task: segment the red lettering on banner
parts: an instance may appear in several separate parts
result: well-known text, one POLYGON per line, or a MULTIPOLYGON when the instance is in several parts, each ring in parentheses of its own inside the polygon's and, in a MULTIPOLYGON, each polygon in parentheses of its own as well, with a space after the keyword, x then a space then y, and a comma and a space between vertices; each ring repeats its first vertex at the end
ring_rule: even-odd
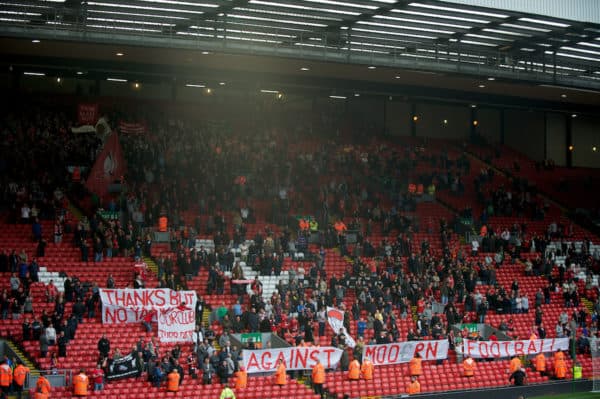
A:
POLYGON ((490 345, 490 355, 497 358, 500 357, 500 346, 498 342, 491 342, 490 345))
POLYGON ((317 362, 319 355, 319 350, 317 349, 310 351, 310 355, 309 358, 311 362, 310 367, 314 366, 317 362))
POLYGON ((528 353, 530 354, 537 353, 536 341, 532 340, 530 340, 527 350, 528 353))
POLYGON ((331 354, 334 353, 335 349, 331 349, 331 348, 329 349, 324 349, 323 352, 327 354, 327 364, 326 368, 329 368, 333 366, 331 360, 331 354))
POLYGON ((299 368, 302 364, 302 368, 306 368, 308 355, 308 351, 305 349, 296 349, 296 357, 295 368, 299 368))
POLYGON ((424 358, 428 359, 433 358, 437 358, 438 343, 436 342, 428 342, 427 345, 424 358))
POLYGON ((170 292, 170 296, 169 301, 172 306, 176 306, 181 304, 180 297, 177 291, 171 290, 170 292))
POLYGON ((113 309, 106 307, 104 309, 106 322, 110 324, 119 323, 123 323, 127 322, 127 310, 123 308, 119 308, 113 309))
POLYGON ((266 370, 270 369, 272 366, 272 362, 271 364, 270 360, 272 356, 270 352, 264 352, 261 358, 261 364, 263 369, 266 370), (269 359, 266 361, 267 357, 269 359))
POLYGON ((480 342, 479 345, 479 351, 481 355, 481 356, 486 357, 490 356, 489 355, 488 347, 486 342, 480 342))
POLYGON ((504 345, 504 349, 505 353, 509 353, 509 348, 511 341, 504 341, 502 344, 504 345))
MULTIPOLYGON (((256 356, 255 353, 251 353, 249 358, 248 360, 247 367, 248 369, 252 368, 256 368, 260 369, 260 365, 259 364, 256 356)), ((263 357, 264 359, 264 356, 263 357)))
POLYGON ((371 346, 366 346, 365 349, 365 353, 364 357, 368 357, 370 359, 374 360, 376 355, 376 351, 375 347, 371 346))
POLYGON ((554 352, 555 352, 555 347, 554 349, 555 342, 555 338, 552 338, 551 345, 551 351, 554 352))
POLYGON ((286 362, 285 355, 284 353, 280 351, 276 359, 275 364, 278 364, 280 360, 284 360, 283 361, 286 367, 287 368, 291 367, 291 364, 293 364, 293 351, 290 351, 290 360, 288 365, 286 362))
POLYGON ((475 342, 470 340, 468 341, 467 342, 467 354, 471 355, 472 352, 475 348, 475 342))
POLYGON ((425 347, 426 346, 422 343, 420 342, 416 344, 415 348, 414 353, 421 353, 425 347))
POLYGON ((399 345, 392 345, 390 348, 387 358, 390 363, 395 363, 397 360, 400 353, 400 349, 399 345))
POLYGON ((378 349, 377 350, 375 355, 376 357, 377 363, 382 364, 384 364, 385 363, 386 355, 387 348, 386 347, 382 347, 378 349))
POLYGON ((524 345, 523 342, 517 341, 516 341, 514 345, 515 349, 515 354, 519 355, 523 355, 525 354, 523 350, 524 349, 524 345))

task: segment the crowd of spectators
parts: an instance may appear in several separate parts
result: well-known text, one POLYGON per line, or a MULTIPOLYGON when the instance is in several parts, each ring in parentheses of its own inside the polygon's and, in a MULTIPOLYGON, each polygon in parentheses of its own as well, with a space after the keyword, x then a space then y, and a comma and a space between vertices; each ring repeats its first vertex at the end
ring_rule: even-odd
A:
MULTIPOLYGON (((241 133, 225 128, 173 120, 152 124, 148 135, 120 135, 129 166, 121 196, 101 200, 101 205, 112 211, 122 211, 124 220, 103 220, 94 214, 73 224, 65 219, 65 189, 74 187, 65 167, 70 164, 91 165, 100 142, 95 137, 70 134, 67 116, 37 110, 33 119, 17 114, 4 117, 2 157, 3 200, 15 222, 32 224, 32 240, 43 241, 37 218, 55 220, 54 241, 60 245, 64 229, 74 229, 74 244, 81 249, 81 260, 99 262, 116 255, 137 258, 152 254, 152 237, 143 230, 166 214, 171 228, 172 252, 158 255, 158 286, 181 290, 204 269, 208 270, 208 294, 223 294, 228 290, 239 298, 234 306, 214 306, 215 317, 224 333, 218 335, 207 326, 198 326, 193 353, 183 360, 181 347, 161 354, 155 341, 141 341, 130 351, 153 383, 160 385, 174 368, 181 375, 200 376, 206 385, 216 376, 225 383, 239 370, 240 351, 226 338, 230 332, 274 332, 294 345, 331 345, 348 350, 345 334, 336 332, 330 342, 324 342, 327 305, 345 309, 344 329, 357 332, 357 344, 351 354, 360 360, 363 345, 423 339, 448 339, 452 350, 460 339, 451 328, 456 322, 485 322, 488 312, 513 315, 535 311, 535 336, 546 337, 541 304, 549 304, 552 292, 562 292, 565 307, 572 308, 574 313, 561 315, 551 335, 571 337, 581 352, 589 350, 588 336, 596 334, 600 320, 600 305, 597 300, 592 316, 582 310, 573 264, 590 272, 598 270, 599 253, 591 253, 588 239, 579 251, 567 243, 574 227, 549 223, 546 233, 530 232, 525 222, 496 231, 489 221, 495 215, 527 216, 542 221, 548 209, 522 181, 514 180, 511 188, 483 189, 495 179, 493 169, 483 170, 475 180, 477 199, 484 208, 477 221, 483 228, 470 246, 461 245, 451 228, 451 221, 426 222, 414 216, 418 197, 407 188, 412 183, 450 191, 463 195, 463 179, 471 167, 466 156, 451 161, 447 152, 420 144, 394 145, 379 137, 358 145, 326 138, 302 137, 298 132, 284 133, 276 129, 255 129, 241 133), (258 278, 251 284, 248 297, 245 285, 231 284, 230 280, 245 280, 239 261, 232 255, 231 248, 240 249, 241 259, 262 275, 280 275, 287 256, 301 248, 307 255, 302 264, 304 279, 296 277, 294 266, 287 281, 282 279, 271 297, 265 298, 258 278), (508 264, 522 264, 524 276, 544 276, 549 283, 531 298, 521 290, 516 279, 509 288, 498 284, 497 271, 508 264), (299 230, 290 214, 314 214, 322 231, 317 245, 308 245, 306 233, 299 230), (328 249, 337 248, 350 262, 340 275, 328 272, 328 249), (347 233, 336 229, 333 220, 352 219, 351 230, 356 233, 356 243, 347 244, 347 233), (246 228, 265 213, 271 225, 249 238, 246 228), (197 234, 213 236, 214 251, 195 247, 197 234), (404 337, 399 328, 399 320, 415 317, 416 322, 404 337), (429 164, 427 171, 417 175, 413 171, 417 164, 429 164), (352 291, 356 300, 351 306, 345 298, 352 291), (525 252, 537 253, 535 258, 520 256, 525 252), (556 256, 567 256, 557 268, 556 256), (548 251, 549 245, 558 241, 560 245, 548 251), (11 147, 28 150, 11 152, 11 147)), ((38 258, 43 256, 43 246, 31 260, 24 251, 2 249, 0 271, 11 271, 10 289, 1 292, 2 319, 23 317, 23 339, 39 340, 42 357, 55 345, 61 358, 83 317, 93 317, 99 301, 97 285, 87 285, 69 276, 62 295, 49 284, 45 296, 55 307, 52 313, 33 318, 30 287, 37 280, 38 258), (64 317, 67 302, 74 308, 71 317, 64 317)), ((104 344, 99 346, 99 367, 107 372, 110 362, 121 355, 104 344)), ((131 287, 145 288, 143 276, 135 275, 131 287)), ((501 331, 513 331, 511 318, 498 326, 501 331)), ((340 368, 348 370, 349 351, 344 351, 340 368)), ((199 297, 199 322, 207 304, 199 297)))

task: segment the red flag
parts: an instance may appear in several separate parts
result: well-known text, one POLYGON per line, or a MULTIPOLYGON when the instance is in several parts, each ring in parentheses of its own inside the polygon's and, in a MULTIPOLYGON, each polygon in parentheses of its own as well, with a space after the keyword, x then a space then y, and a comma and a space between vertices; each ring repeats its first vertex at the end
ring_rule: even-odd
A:
POLYGON ((92 104, 80 103, 77 110, 78 120, 79 125, 95 125, 99 117, 99 104, 92 104))
POLYGON ((125 161, 117 132, 112 132, 107 138, 101 152, 97 158, 88 177, 86 185, 89 190, 97 195, 101 198, 105 197, 109 191, 109 185, 114 183, 115 181, 120 180, 126 171, 126 166, 125 161))

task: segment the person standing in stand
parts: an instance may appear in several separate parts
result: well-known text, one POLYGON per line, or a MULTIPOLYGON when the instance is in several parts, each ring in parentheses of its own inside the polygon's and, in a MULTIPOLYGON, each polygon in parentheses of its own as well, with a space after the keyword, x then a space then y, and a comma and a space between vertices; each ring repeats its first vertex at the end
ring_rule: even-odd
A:
POLYGON ((0 387, 2 395, 1 398, 3 399, 7 399, 11 385, 13 381, 13 373, 11 368, 8 362, 7 358, 5 358, 0 365, 0 387))
POLYGON ((94 384, 94 391, 99 391, 103 390, 104 386, 104 372, 102 368, 100 362, 95 369, 93 371, 91 376, 94 384))
POLYGON ((421 387, 419 382, 417 378, 417 376, 411 376, 411 381, 408 385, 407 390, 408 394, 411 395, 417 394, 421 392, 421 387))
POLYGON ((18 399, 21 399, 24 386, 24 384, 30 371, 29 367, 24 366, 21 361, 17 361, 17 365, 13 371, 13 387, 18 399))
POLYGON ((356 381, 360 379, 360 364, 357 359, 353 359, 350 363, 348 371, 348 379, 352 381, 356 381))
POLYGON ((363 379, 366 380, 373 380, 374 366, 372 362, 369 357, 366 357, 363 362, 361 366, 361 374, 363 379))
POLYGON ((317 358, 317 363, 313 366, 312 371, 312 380, 313 386, 315 393, 323 397, 324 393, 323 389, 323 385, 325 382, 325 370, 323 364, 317 358))
POLYGON ((44 374, 41 374, 38 379, 36 383, 34 398, 35 399, 49 399, 49 395, 51 391, 51 385, 47 378, 46 378, 44 374))
POLYGON ((73 390, 74 396, 79 397, 86 397, 88 393, 89 380, 86 374, 84 369, 80 369, 80 373, 73 377, 73 390))
POLYGON ((285 386, 287 384, 286 373, 286 368, 282 358, 281 360, 280 358, 275 374, 275 384, 281 387, 285 386))

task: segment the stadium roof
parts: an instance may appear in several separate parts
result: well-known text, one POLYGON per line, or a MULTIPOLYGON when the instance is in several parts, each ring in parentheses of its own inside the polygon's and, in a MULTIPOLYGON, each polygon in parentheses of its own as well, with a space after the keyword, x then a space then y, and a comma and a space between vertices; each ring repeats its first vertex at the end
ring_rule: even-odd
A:
POLYGON ((577 88, 581 102, 597 104, 600 87, 600 24, 560 19, 517 11, 487 8, 474 5, 432 0, 104 0, 89 1, 68 0, 0 0, 0 40, 3 44, 0 54, 4 62, 17 65, 18 58, 28 56, 22 65, 42 65, 31 62, 31 57, 46 57, 43 62, 51 63, 50 58, 74 59, 91 70, 94 58, 110 63, 111 72, 125 66, 124 61, 141 65, 130 69, 169 64, 172 68, 186 66, 191 59, 190 69, 204 67, 214 71, 245 68, 264 73, 281 71, 292 64, 311 65, 324 71, 321 77, 353 80, 386 81, 390 77, 382 72, 401 73, 415 83, 451 89, 472 90, 485 84, 487 90, 525 97, 530 95, 545 98, 557 95, 544 88, 577 88), (41 39, 44 45, 33 49, 24 45, 22 40, 41 39), (197 61, 192 52, 214 54, 211 61, 197 61), (115 47, 128 53, 118 64, 114 61, 115 47), (500 82, 526 83, 531 86, 500 86, 500 82), (378 70, 361 77, 367 67, 378 70))
POLYGON ((300 57, 318 52, 366 56, 382 64, 405 60, 493 67, 512 70, 531 70, 538 73, 555 73, 553 66, 556 61, 557 74, 596 79, 600 78, 600 25, 540 16, 532 14, 431 0, 202 0, 98 0, 90 1, 68 0, 3 0, 0 12, 0 31, 7 35, 41 32, 52 33, 57 36, 66 30, 75 40, 83 34, 91 41, 108 34, 105 39, 119 35, 121 39, 136 42, 162 38, 165 46, 179 46, 184 38, 196 45, 227 47, 234 51, 240 47, 254 51, 286 49, 300 57))

